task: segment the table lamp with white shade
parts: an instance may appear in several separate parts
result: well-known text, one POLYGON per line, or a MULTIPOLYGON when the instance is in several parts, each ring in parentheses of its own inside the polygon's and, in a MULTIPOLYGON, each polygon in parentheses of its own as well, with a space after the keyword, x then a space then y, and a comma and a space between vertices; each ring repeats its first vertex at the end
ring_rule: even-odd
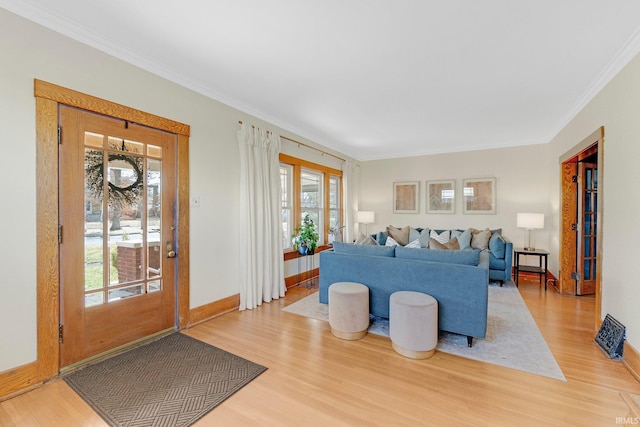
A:
POLYGON ((356 222, 360 224, 365 224, 364 231, 365 236, 367 233, 366 229, 367 225, 375 222, 375 213, 372 211, 357 211, 356 214, 356 222))
POLYGON ((531 246, 531 231, 537 229, 544 229, 544 213, 517 213, 517 227, 526 229, 526 243, 524 247, 524 251, 535 251, 535 247, 531 246))

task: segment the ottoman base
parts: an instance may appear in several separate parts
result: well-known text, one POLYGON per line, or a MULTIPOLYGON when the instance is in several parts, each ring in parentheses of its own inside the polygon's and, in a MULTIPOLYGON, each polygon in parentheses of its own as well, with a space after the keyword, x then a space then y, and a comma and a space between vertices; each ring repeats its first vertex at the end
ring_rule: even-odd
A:
POLYGON ((429 359, 435 354, 436 350, 434 349, 427 351, 420 351, 407 349, 403 348, 392 342, 392 347, 395 352, 405 357, 413 359, 429 359))
POLYGON ((346 332, 337 330, 333 328, 331 328, 331 333, 338 338, 345 340, 357 340, 362 338, 367 335, 367 331, 366 329, 362 331, 356 332, 346 332))

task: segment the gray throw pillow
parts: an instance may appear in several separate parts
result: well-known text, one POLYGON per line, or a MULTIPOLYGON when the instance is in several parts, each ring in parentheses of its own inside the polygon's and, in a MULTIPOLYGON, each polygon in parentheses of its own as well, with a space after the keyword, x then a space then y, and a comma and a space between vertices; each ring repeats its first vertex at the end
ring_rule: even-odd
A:
POLYGON ((363 233, 360 233, 355 243, 357 245, 367 245, 378 246, 378 243, 370 236, 363 233))
POLYGON ((488 228, 484 230, 471 229, 471 246, 473 249, 488 250, 488 246, 491 235, 491 232, 488 228))
POLYGON ((451 238, 456 237, 459 245, 461 251, 462 250, 467 249, 471 247, 471 237, 472 239, 471 229, 467 229, 463 231, 459 230, 452 230, 451 234, 451 238))

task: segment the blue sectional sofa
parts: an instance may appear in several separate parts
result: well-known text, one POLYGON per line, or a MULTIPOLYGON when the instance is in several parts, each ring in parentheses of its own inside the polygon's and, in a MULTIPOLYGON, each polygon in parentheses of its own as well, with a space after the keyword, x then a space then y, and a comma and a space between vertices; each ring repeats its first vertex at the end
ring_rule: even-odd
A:
MULTIPOLYGON (((490 281, 499 282, 501 286, 503 282, 511 280, 512 276, 513 250, 513 244, 503 236, 501 229, 491 230, 491 236, 489 240, 487 249, 489 258, 489 277, 490 281)), ((417 238, 421 240, 423 249, 428 244, 430 229, 426 228, 411 228, 409 240, 413 240, 417 238)), ((388 229, 370 236, 380 245, 384 246, 389 235, 388 229)), ((460 234, 464 233, 464 229, 454 229, 460 234)), ((433 230, 439 234, 446 230, 439 230, 433 230)), ((453 230, 449 230, 453 235, 453 230)))
POLYGON ((422 292, 431 295, 438 301, 439 329, 467 336, 469 347, 474 337, 484 338, 486 333, 489 274, 489 260, 487 252, 476 250, 431 250, 407 248, 399 246, 369 246, 335 242, 333 250, 320 252, 319 303, 328 304, 328 287, 335 282, 350 281, 362 283, 370 288, 370 313, 377 316, 389 318, 389 297, 393 292, 403 290, 422 292))

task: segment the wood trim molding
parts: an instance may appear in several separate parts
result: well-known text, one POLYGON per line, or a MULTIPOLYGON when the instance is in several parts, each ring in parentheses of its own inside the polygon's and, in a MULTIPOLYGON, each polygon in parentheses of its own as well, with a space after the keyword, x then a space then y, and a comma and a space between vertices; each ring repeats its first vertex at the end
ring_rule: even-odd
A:
POLYGON ((28 364, 17 367, 4 372, 0 373, 0 401, 7 399, 12 396, 17 392, 26 391, 28 388, 36 386, 39 382, 37 379, 37 373, 38 369, 36 361, 28 364))
POLYGON ((189 299, 190 292, 189 273, 189 143, 190 126, 184 124, 35 79, 34 84, 34 95, 36 99, 36 186, 37 278, 37 353, 35 380, 23 381, 24 388, 35 382, 41 383, 59 374, 59 357, 58 326, 60 321, 59 300, 58 195, 59 182, 57 129, 58 125, 58 105, 63 104, 152 127, 178 135, 178 209, 179 215, 177 236, 179 248, 177 285, 178 309, 178 328, 185 328, 190 322, 189 299))
MULTIPOLYGON (((284 261, 286 261, 299 258, 308 255, 302 255, 297 251, 291 250, 289 250, 283 253, 284 261)), ((325 245, 321 245, 317 247, 316 248, 314 252, 316 254, 325 250, 331 249, 332 247, 333 246, 325 245)))
POLYGON ((58 146, 57 139, 58 117, 58 103, 47 99, 36 98, 36 168, 37 172, 36 205, 37 219, 36 223, 37 245, 36 253, 37 259, 36 287, 37 291, 37 377, 40 382, 57 375, 59 368, 58 326, 60 321, 58 296, 59 290, 58 204, 58 146))
POLYGON ((190 317, 189 315, 190 322, 188 326, 191 327, 229 312, 239 309, 240 301, 240 294, 235 294, 228 297, 195 308, 190 311, 190 317))
POLYGON ((314 169, 326 173, 336 175, 342 177, 343 172, 340 170, 315 163, 300 159, 280 152, 279 157, 280 162, 294 165, 298 165, 305 168, 314 169))
POLYGON ((592 145, 600 140, 604 139, 604 126, 601 126, 593 132, 579 143, 566 152, 560 156, 559 161, 561 164, 571 160, 577 161, 577 159, 574 160, 580 153, 590 148, 592 145))
POLYGON ((319 268, 313 268, 315 269, 304 272, 299 275, 298 274, 291 276, 285 277, 285 285, 287 289, 297 286, 305 281, 310 279, 319 277, 319 268))
POLYGON ((190 126, 185 124, 161 117, 99 98, 43 81, 34 79, 34 94, 37 98, 48 99, 63 104, 109 116, 121 119, 173 133, 186 136, 190 136, 190 126))
POLYGON ((625 341, 623 351, 623 357, 622 361, 624 365, 639 382, 640 380, 640 353, 632 346, 625 341))
POLYGON ((178 329, 186 328, 190 321, 190 278, 189 274, 190 268, 190 242, 189 185, 189 137, 184 135, 178 135, 178 172, 178 196, 178 236, 177 251, 178 273, 177 277, 178 285, 177 295, 178 323, 178 329))

